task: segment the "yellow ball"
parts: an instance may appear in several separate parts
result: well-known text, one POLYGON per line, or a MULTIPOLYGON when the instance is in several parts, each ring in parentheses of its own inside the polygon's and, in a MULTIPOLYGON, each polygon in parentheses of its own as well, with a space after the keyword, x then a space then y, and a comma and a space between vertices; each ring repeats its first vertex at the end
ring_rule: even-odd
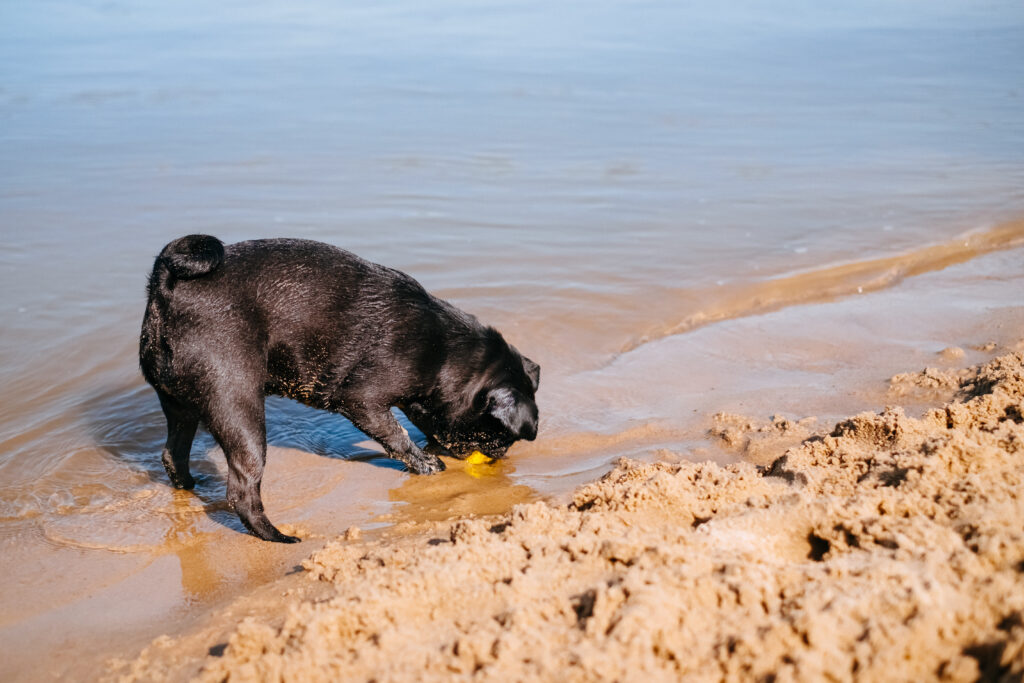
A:
POLYGON ((477 465, 478 464, 488 464, 492 462, 492 459, 479 451, 475 451, 467 457, 465 461, 469 464, 477 465))

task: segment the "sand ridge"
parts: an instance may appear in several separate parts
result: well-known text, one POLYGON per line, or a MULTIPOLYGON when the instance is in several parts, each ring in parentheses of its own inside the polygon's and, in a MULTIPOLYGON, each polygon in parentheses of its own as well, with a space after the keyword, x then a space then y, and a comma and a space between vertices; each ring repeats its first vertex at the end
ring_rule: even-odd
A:
MULTIPOLYGON (((283 615, 243 619, 219 656, 209 656, 197 678, 203 681, 320 680, 699 680, 1020 680, 1024 673, 1024 425, 1024 352, 1016 352, 959 375, 955 400, 915 420, 898 407, 857 415, 788 449, 767 466, 684 462, 648 464, 622 461, 603 479, 578 489, 569 504, 526 503, 501 516, 460 520, 444 525, 445 533, 384 542, 349 540, 333 542, 303 563, 310 579, 330 586, 333 597, 291 602, 283 615)), ((153 646, 132 663, 122 680, 161 678, 169 671, 167 648, 153 646)), ((792 424, 768 428, 731 417, 719 420, 740 445, 742 433, 791 432, 792 424)))

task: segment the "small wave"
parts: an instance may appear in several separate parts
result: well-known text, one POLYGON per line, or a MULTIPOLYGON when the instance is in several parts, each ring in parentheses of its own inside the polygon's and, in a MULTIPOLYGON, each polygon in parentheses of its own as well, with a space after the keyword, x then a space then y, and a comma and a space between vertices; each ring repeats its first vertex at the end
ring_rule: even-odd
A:
POLYGON ((613 359, 649 343, 671 336, 682 334, 712 323, 771 312, 795 305, 828 302, 842 297, 876 291, 897 285, 907 278, 943 269, 991 252, 1024 246, 1024 220, 1004 224, 988 230, 972 232, 950 241, 925 247, 899 255, 832 265, 762 281, 719 286, 696 292, 692 290, 670 292, 665 296, 676 298, 680 308, 692 307, 694 301, 700 302, 698 309, 679 318, 655 324, 623 345, 613 359))
POLYGON ((72 514, 54 515, 43 521, 42 532, 47 541, 58 546, 123 553, 164 552, 194 543, 197 536, 211 533, 234 516, 225 500, 205 500, 187 492, 154 486, 136 491, 133 495, 107 502, 74 510, 72 514))

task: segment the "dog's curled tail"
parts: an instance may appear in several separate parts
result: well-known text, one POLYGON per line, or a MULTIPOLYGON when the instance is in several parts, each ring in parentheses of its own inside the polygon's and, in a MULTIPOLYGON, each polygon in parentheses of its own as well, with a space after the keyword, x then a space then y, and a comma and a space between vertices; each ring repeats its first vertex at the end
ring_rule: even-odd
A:
POLYGON ((216 270, 224 260, 224 246, 220 240, 210 235, 187 235, 167 244, 156 259, 149 283, 150 299, 159 292, 166 295, 172 290, 176 281, 199 278, 216 270))
POLYGON ((183 237, 171 242, 164 247, 157 259, 156 269, 164 266, 176 279, 191 279, 203 276, 217 269, 224 260, 224 247, 222 242, 217 238, 207 235, 196 234, 183 237))

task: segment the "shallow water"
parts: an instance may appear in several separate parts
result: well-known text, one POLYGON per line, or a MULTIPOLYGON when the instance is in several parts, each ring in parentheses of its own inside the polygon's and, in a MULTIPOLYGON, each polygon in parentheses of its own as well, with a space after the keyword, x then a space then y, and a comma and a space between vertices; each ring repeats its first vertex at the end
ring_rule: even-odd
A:
POLYGON ((157 401, 137 372, 136 349, 147 271, 164 242, 188 232, 209 232, 227 241, 274 236, 318 238, 411 273, 428 288, 496 326, 543 367, 541 439, 517 447, 510 460, 476 478, 459 469, 432 481, 407 478, 343 419, 272 398, 268 409, 271 450, 265 494, 272 519, 314 535, 463 513, 487 513, 539 496, 560 494, 603 471, 614 456, 694 449, 709 410, 732 407, 825 412, 867 399, 841 391, 869 368, 873 382, 929 356, 954 322, 971 341, 1014 336, 1020 302, 1019 255, 1024 236, 1024 11, 1018 3, 731 3, 728 8, 668 2, 517 3, 485 8, 472 3, 142 4, 11 1, 0 9, 0 331, 0 569, 7 579, 0 608, 0 639, 14 645, 36 633, 35 654, 91 625, 156 634, 155 615, 175 614, 277 575, 293 564, 297 553, 249 541, 224 503, 224 463, 211 438, 201 435, 192 451, 199 484, 194 494, 169 489, 158 456, 165 430, 157 401), (97 594, 124 601, 132 618, 98 618, 97 594), (152 600, 152 585, 177 587, 152 600))

